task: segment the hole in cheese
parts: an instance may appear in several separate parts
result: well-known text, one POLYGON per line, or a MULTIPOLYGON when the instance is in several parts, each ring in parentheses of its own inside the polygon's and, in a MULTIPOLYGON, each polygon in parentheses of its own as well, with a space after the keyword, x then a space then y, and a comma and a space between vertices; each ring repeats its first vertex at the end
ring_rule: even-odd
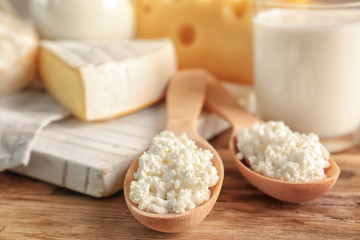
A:
POLYGON ((195 39, 195 31, 194 27, 188 24, 187 24, 183 26, 179 29, 179 36, 180 42, 184 45, 189 45, 193 43, 195 39))
POLYGON ((147 5, 145 5, 143 9, 144 13, 148 13, 147 14, 151 13, 152 9, 151 6, 147 5))
POLYGON ((234 14, 237 18, 241 18, 242 17, 244 12, 245 6, 244 6, 245 4, 243 0, 233 0, 230 5, 232 10, 234 14))

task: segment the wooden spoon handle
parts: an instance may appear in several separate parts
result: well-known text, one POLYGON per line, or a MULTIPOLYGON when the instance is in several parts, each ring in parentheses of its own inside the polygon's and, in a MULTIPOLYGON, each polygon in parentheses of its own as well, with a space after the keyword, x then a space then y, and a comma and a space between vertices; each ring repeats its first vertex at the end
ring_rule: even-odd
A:
POLYGON ((239 130, 243 128, 251 126, 255 122, 260 122, 260 120, 248 112, 239 104, 237 99, 229 92, 224 88, 220 82, 213 77, 209 77, 207 89, 207 95, 205 103, 206 108, 211 111, 214 112, 225 119, 230 122, 234 130, 239 130))
POLYGON ((194 69, 195 70, 184 70, 180 71, 173 76, 169 84, 167 92, 166 100, 167 122, 166 129, 174 132, 177 134, 184 132, 192 133, 190 132, 196 133, 196 124, 205 100, 206 90, 207 75, 206 71, 194 69))

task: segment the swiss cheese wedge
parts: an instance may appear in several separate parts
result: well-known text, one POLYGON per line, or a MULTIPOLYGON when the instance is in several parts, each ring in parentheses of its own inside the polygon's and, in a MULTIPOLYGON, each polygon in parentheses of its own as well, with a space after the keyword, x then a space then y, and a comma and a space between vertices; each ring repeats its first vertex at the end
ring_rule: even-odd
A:
POLYGON ((179 64, 179 68, 190 68, 194 67, 206 69, 220 79, 244 83, 251 84, 253 80, 252 71, 252 53, 251 36, 252 32, 251 21, 252 13, 250 0, 157 0, 136 0, 137 18, 137 38, 149 38, 170 37, 176 47, 179 64))
POLYGON ((168 81, 177 68, 175 50, 170 40, 162 39, 158 40, 142 40, 113 43, 102 43, 71 41, 42 41, 39 62, 39 69, 41 77, 46 89, 78 118, 89 121, 103 120, 130 113, 155 103, 161 99, 168 81))
POLYGON ((35 76, 36 62, 36 55, 38 48, 38 38, 33 28, 14 13, 13 9, 10 6, 7 1, 0 0, 0 96, 20 89, 29 85, 33 80, 35 76))

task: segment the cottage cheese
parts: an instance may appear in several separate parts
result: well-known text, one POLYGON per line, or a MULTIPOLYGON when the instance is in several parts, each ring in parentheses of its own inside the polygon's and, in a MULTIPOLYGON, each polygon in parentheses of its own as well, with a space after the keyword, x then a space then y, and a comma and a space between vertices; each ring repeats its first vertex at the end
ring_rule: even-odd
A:
POLYGON ((150 147, 139 159, 139 166, 138 170, 134 175, 136 180, 131 182, 130 189, 130 197, 131 201, 137 204, 139 209, 156 213, 181 213, 204 203, 210 199, 211 193, 209 187, 215 186, 219 179, 216 168, 212 164, 211 159, 214 157, 210 150, 203 150, 197 147, 194 141, 190 140, 185 133, 176 138, 174 132, 164 131, 152 139, 152 143, 150 147))
POLYGON ((297 132, 293 132, 282 122, 275 122, 271 121, 264 124, 257 123, 250 127, 239 131, 237 135, 237 146, 240 151, 237 158, 241 159, 246 158, 249 162, 251 168, 255 171, 265 176, 282 180, 294 182, 308 182, 317 181, 327 178, 324 169, 331 165, 328 161, 330 154, 320 142, 318 136, 314 134, 301 134, 297 132))

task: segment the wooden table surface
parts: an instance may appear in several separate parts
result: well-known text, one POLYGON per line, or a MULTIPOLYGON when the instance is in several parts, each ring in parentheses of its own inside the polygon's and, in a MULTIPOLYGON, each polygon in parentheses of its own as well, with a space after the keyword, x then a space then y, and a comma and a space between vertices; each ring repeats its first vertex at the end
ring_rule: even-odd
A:
POLYGON ((224 161, 225 171, 225 177, 223 187, 217 203, 211 213, 196 227, 183 233, 171 234, 160 233, 146 228, 133 218, 126 206, 122 191, 107 199, 98 199, 80 194, 49 184, 8 172, 0 173, 0 239, 94 239, 312 239, 316 240, 321 239, 360 239, 360 144, 344 152, 332 156, 338 164, 342 171, 338 181, 332 190, 322 197, 313 201, 301 204, 293 204, 281 202, 263 194, 248 183, 237 170, 225 145, 226 137, 220 136, 212 142, 217 148, 224 161))

